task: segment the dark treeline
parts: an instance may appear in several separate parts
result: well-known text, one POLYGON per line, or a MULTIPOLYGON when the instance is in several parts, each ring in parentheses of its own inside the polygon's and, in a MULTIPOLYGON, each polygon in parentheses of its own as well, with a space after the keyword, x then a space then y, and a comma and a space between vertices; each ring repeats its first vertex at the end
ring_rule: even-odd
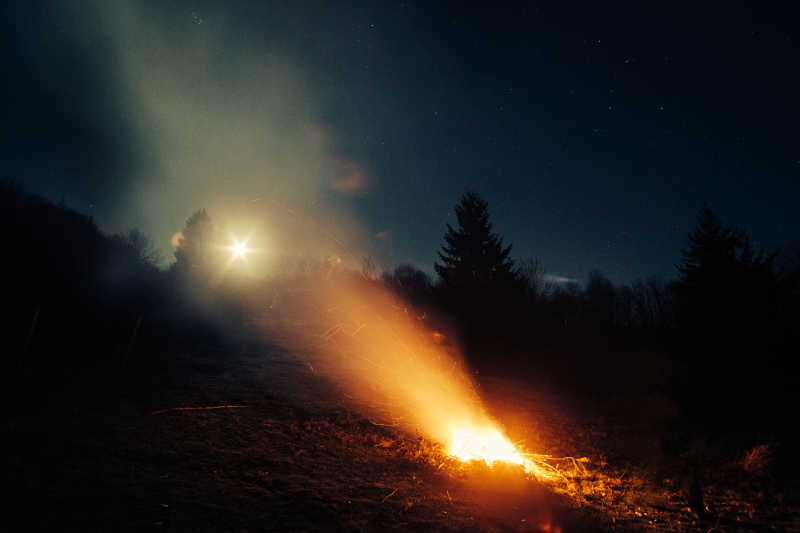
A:
POLYGON ((670 281, 652 277, 636 280, 629 284, 615 285, 600 271, 592 270, 583 283, 550 281, 541 262, 534 258, 515 260, 510 259, 511 245, 503 247, 502 237, 492 232, 487 204, 473 193, 467 193, 456 207, 459 228, 448 227, 436 269, 438 275, 435 280, 418 268, 404 263, 382 276, 386 283, 417 303, 439 304, 468 322, 467 314, 476 313, 485 325, 507 330, 508 321, 516 322, 522 317, 527 328, 683 330, 695 334, 707 333, 719 335, 725 330, 743 328, 737 335, 758 336, 768 330, 775 346, 796 340, 792 326, 798 317, 798 291, 800 272, 800 253, 755 250, 747 233, 723 222, 707 205, 702 208, 685 250, 676 250, 676 278, 670 281))
POLYGON ((503 246, 502 237, 492 232, 487 203, 474 193, 467 192, 456 207, 459 228, 448 227, 436 266, 437 279, 432 279, 423 271, 405 263, 382 275, 385 282, 417 304, 439 305, 460 318, 468 330, 470 321, 479 320, 487 333, 494 327, 506 332, 510 323, 524 322, 525 326, 543 329, 596 329, 621 328, 665 329, 677 326, 675 292, 670 285, 656 278, 636 281, 629 285, 616 286, 599 271, 591 271, 585 283, 549 281, 543 266, 538 259, 530 258, 515 261, 510 257, 512 246, 503 246))
POLYGON ((218 345, 228 337, 221 325, 235 324, 236 306, 229 294, 220 297, 220 291, 205 291, 183 271, 188 260, 181 258, 168 272, 156 267, 158 257, 147 238, 135 229, 124 235, 107 235, 100 231, 90 217, 26 192, 12 181, 6 180, 0 186, 0 231, 4 245, 4 306, 6 310, 3 326, 5 348, 3 395, 21 406, 34 408, 62 394, 65 388, 84 392, 88 396, 129 384, 139 393, 145 393, 170 363, 169 353, 201 343, 218 345))
MULTIPOLYGON (((448 226, 436 265, 437 280, 406 264, 382 276, 385 282, 434 317, 447 316, 453 322, 472 366, 483 372, 516 372, 536 382, 600 401, 628 394, 662 396, 677 406, 677 416, 663 416, 666 423, 680 426, 665 429, 667 440, 703 436, 743 447, 772 439, 786 443, 793 432, 783 408, 793 404, 799 383, 800 323, 800 253, 756 250, 746 232, 722 221, 706 204, 702 208, 684 250, 677 250, 674 280, 650 278, 616 286, 599 271, 590 272, 584 283, 551 283, 538 259, 511 260, 511 246, 492 230, 487 203, 470 191, 456 204, 457 227, 448 226)), ((663 414, 647 413, 657 420, 663 414)))
MULTIPOLYGON (((672 280, 647 279, 617 286, 596 270, 582 284, 551 282, 538 259, 513 259, 511 246, 492 230, 487 202, 468 191, 456 205, 457 225, 448 227, 435 266, 436 280, 414 266, 402 265, 380 275, 374 261, 364 260, 363 275, 372 283, 384 283, 417 309, 427 325, 456 341, 473 369, 481 373, 513 373, 536 385, 603 402, 603 398, 659 396, 669 399, 679 413, 648 411, 639 415, 681 426, 665 429, 665 441, 687 435, 738 436, 740 449, 773 439, 786 443, 792 428, 783 407, 793 405, 798 382, 800 303, 800 254, 756 251, 747 233, 722 221, 708 206, 703 206, 684 250, 676 250, 676 277, 672 280)), ((239 276, 218 276, 230 263, 230 251, 209 247, 216 229, 204 209, 188 219, 169 270, 161 269, 148 239, 135 230, 123 235, 104 235, 89 217, 27 193, 9 180, 0 185, 0 215, 5 254, 6 350, 3 395, 27 406, 58 397, 65 387, 79 388, 90 397, 103 388, 118 391, 122 383, 143 396, 174 372, 170 367, 175 351, 205 346, 230 351, 244 340, 247 308, 255 297, 269 298, 268 286, 239 276)), ((308 279, 328 279, 341 268, 339 262, 298 258, 278 267, 283 273, 308 279)))

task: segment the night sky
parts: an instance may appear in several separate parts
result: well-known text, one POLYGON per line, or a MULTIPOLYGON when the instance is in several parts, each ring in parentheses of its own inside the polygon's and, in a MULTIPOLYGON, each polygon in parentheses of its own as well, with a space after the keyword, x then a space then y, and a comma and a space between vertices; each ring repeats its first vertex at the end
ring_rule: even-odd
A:
MULTIPOLYGON (((800 240, 800 67, 800 36, 795 13, 754 2, 748 9, 725 3, 694 2, 668 9, 632 4, 549 2, 476 10, 459 3, 398 2, 330 3, 79 2, 43 3, 8 2, 0 9, 3 65, 0 173, 18 179, 27 189, 91 214, 108 232, 140 227, 170 258, 170 238, 195 209, 206 206, 215 220, 264 209, 311 217, 355 254, 372 253, 384 267, 407 261, 430 272, 447 223, 454 223, 453 206, 467 187, 487 198, 495 229, 514 245, 515 258, 538 257, 552 276, 583 280, 591 269, 600 269, 617 283, 653 275, 670 278, 704 199, 727 221, 747 229, 757 245, 774 249, 800 240)), ((284 230, 283 247, 293 242, 291 224, 284 230)))

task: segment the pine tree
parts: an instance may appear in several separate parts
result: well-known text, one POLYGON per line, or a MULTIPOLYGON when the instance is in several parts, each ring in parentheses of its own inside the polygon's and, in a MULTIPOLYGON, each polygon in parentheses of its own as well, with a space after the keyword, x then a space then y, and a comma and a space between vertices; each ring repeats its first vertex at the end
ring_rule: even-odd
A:
POLYGON ((434 266, 445 287, 462 289, 471 288, 493 288, 506 290, 518 288, 519 276, 513 261, 508 258, 513 245, 504 246, 502 238, 493 232, 489 220, 488 203, 473 192, 468 190, 461 198, 455 208, 458 224, 458 230, 448 224, 444 238, 445 242, 438 253, 441 262, 436 262, 434 266))
POLYGON ((722 220, 712 211, 708 205, 704 204, 697 217, 697 225, 689 236, 689 247, 682 251, 683 263, 677 267, 681 275, 681 283, 690 286, 711 281, 706 278, 727 270, 738 260, 738 251, 745 246, 746 240, 744 233, 730 226, 723 224, 722 220))
POLYGON ((764 321, 770 313, 771 301, 775 280, 774 261, 779 252, 765 255, 763 250, 755 252, 748 236, 745 232, 724 223, 705 203, 697 217, 697 225, 689 236, 689 247, 682 252, 683 262, 677 266, 680 276, 674 287, 678 302, 679 321, 684 325, 714 330, 745 325, 752 327, 754 321, 764 321))
POLYGON ((211 244, 214 232, 214 228, 210 218, 205 209, 199 209, 187 220, 175 251, 176 262, 173 268, 178 272, 186 274, 201 275, 207 273, 213 262, 211 244))

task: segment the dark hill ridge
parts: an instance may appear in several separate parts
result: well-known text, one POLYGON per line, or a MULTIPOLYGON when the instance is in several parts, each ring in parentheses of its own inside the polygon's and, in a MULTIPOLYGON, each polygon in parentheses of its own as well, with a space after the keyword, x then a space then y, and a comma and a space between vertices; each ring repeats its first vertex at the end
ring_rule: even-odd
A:
MULTIPOLYGON (((523 478, 517 469, 465 466, 445 456, 439 446, 357 409, 346 393, 321 377, 307 354, 281 339, 319 337, 324 331, 312 331, 293 284, 310 289, 351 280, 351 286, 394 291, 416 306, 397 308, 440 334, 449 350, 460 344, 430 279, 399 269, 380 280, 319 263, 290 278, 257 283, 243 280, 211 286, 178 269, 158 270, 142 234, 106 235, 87 216, 28 194, 9 182, 0 185, 0 234, 6 247, 4 305, 10 316, 2 325, 6 345, 2 386, 3 479, 17 494, 9 506, 24 529, 107 530, 374 530, 379 529, 569 531, 604 530, 721 531, 798 530, 797 459, 783 407, 796 391, 796 358, 788 359, 797 334, 788 328, 775 338, 738 330, 725 338, 703 334, 701 344, 681 328, 576 322, 564 318, 599 309, 615 288, 596 275, 597 298, 575 287, 552 294, 517 313, 511 308, 494 324, 475 320, 470 341, 463 343, 483 401, 511 438, 531 451, 558 457, 589 458, 586 473, 579 468, 559 483, 543 485, 523 478), (559 322, 538 321, 556 309, 559 322)), ((791 295, 797 277, 781 275, 782 295, 791 295)), ((783 299, 783 321, 795 315, 794 299, 783 299)), ((665 286, 652 285, 650 295, 665 295, 665 286)))

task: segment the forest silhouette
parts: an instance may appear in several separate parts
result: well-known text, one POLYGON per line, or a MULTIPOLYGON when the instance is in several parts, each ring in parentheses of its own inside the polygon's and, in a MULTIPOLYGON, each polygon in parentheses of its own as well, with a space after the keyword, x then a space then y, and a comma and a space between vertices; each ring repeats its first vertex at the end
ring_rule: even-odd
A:
MULTIPOLYGON (((676 277, 672 280, 647 279, 616 286, 599 271, 591 271, 584 284, 549 282, 538 259, 512 259, 512 246, 492 229, 488 203, 470 190, 456 204, 457 225, 447 227, 435 267, 437 279, 406 263, 381 274, 368 259, 361 275, 367 282, 388 287, 409 304, 433 331, 447 331, 447 342, 458 342, 471 368, 480 373, 525 376, 533 386, 551 386, 577 396, 611 397, 623 390, 659 390, 678 406, 679 416, 670 418, 664 430, 663 452, 679 455, 697 438, 739 449, 770 441, 783 451, 797 445, 784 409, 796 400, 800 338, 800 261, 789 253, 757 251, 746 232, 723 221, 705 204, 683 251, 676 251, 676 277)), ((260 295, 257 280, 215 278, 221 259, 210 249, 214 222, 202 208, 186 221, 172 265, 165 270, 146 236, 135 230, 121 236, 102 233, 90 217, 27 192, 8 179, 0 187, 0 216, 5 253, 6 353, 3 400, 33 411, 75 389, 87 400, 123 393, 144 397, 174 375, 173 354, 200 346, 233 352, 250 340, 245 303, 260 295)), ((283 274, 321 280, 346 273, 328 261, 308 259, 285 266, 283 274)), ((780 476, 796 475, 796 462, 786 450, 780 462, 780 476)))

